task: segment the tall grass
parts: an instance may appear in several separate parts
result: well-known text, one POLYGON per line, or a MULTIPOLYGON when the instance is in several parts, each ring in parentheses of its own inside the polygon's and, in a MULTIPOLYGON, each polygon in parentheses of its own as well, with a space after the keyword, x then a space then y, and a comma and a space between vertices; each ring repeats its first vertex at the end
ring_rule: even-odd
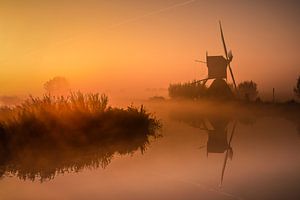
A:
POLYGON ((169 93, 169 96, 173 99, 204 99, 225 100, 230 100, 234 98, 234 94, 232 88, 231 90, 231 86, 226 83, 223 79, 215 79, 212 83, 208 89, 206 86, 199 82, 194 81, 192 82, 180 83, 174 84, 170 84, 168 89, 169 93))
POLYGON ((143 106, 139 108, 130 106, 126 109, 118 108, 113 108, 108 106, 108 99, 106 95, 92 94, 83 94, 78 92, 72 93, 66 97, 54 97, 47 94, 41 98, 33 97, 28 98, 24 103, 14 108, 2 108, 0 116, 0 175, 12 174, 17 176, 22 179, 27 179, 34 180, 37 178, 43 181, 53 178, 58 173, 63 173, 67 171, 78 171, 85 168, 105 167, 109 164, 112 158, 116 153, 121 155, 131 153, 139 149, 144 152, 150 140, 149 136, 158 137, 157 129, 161 126, 159 121, 153 116, 145 110, 143 106))
POLYGON ((207 88, 203 84, 195 82, 186 82, 188 83, 184 83, 170 84, 168 89, 169 95, 172 98, 177 99, 175 98, 180 98, 195 99, 200 98, 205 96, 207 92, 207 88))

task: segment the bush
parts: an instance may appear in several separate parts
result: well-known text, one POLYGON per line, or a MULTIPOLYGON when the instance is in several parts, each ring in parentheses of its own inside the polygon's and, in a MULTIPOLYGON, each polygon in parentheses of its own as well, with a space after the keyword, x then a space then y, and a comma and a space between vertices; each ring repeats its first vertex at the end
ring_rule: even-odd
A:
POLYGON ((257 98, 258 94, 257 85, 255 82, 251 81, 244 81, 238 85, 238 93, 241 99, 243 99, 247 101, 253 101, 257 98))
POLYGON ((44 88, 48 94, 52 94, 52 95, 56 94, 60 95, 62 94, 66 94, 70 88, 69 83, 66 78, 57 76, 49 80, 45 83, 44 84, 44 88))
POLYGON ((300 98, 300 74, 297 80, 296 86, 294 88, 294 92, 297 97, 300 98))

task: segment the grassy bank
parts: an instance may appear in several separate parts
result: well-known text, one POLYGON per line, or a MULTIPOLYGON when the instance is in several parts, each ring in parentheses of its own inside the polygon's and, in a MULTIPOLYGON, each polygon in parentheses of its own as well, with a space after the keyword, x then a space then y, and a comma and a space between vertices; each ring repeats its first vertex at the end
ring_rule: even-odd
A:
POLYGON ((162 125, 157 119, 145 110, 143 106, 137 108, 132 106, 125 109, 108 107, 108 98, 104 95, 94 94, 83 94, 79 92, 73 93, 66 97, 53 97, 46 95, 41 98, 37 98, 31 97, 22 104, 13 108, 2 108, 0 116, 0 170, 1 176, 9 174, 15 175, 22 179, 29 179, 34 180, 37 178, 42 181, 52 178, 58 173, 63 173, 67 171, 78 171, 87 167, 104 167, 108 165, 115 154, 125 155, 140 150, 144 152, 152 137, 158 137, 157 129, 162 125))

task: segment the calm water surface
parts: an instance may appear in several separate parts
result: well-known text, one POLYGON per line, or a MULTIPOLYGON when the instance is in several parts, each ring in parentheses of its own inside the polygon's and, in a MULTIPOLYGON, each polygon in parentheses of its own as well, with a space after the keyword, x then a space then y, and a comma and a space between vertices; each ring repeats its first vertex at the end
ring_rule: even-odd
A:
MULTIPOLYGON (((88 155, 82 156, 81 164, 88 157, 89 159, 83 169, 79 168, 61 169, 57 167, 49 179, 40 179, 41 173, 34 174, 35 178, 22 177, 8 173, 4 173, 0 182, 0 199, 26 199, 30 200, 39 199, 136 199, 300 199, 300 136, 297 129, 298 124, 277 116, 264 116, 253 119, 239 120, 231 116, 212 114, 205 114, 193 109, 189 110, 159 105, 148 105, 150 111, 154 112, 163 121, 163 127, 161 131, 162 137, 150 139, 150 143, 145 150, 129 150, 127 155, 121 155, 117 153, 102 167, 94 164, 88 155)), ((22 175, 22 164, 16 163, 14 167, 19 170, 22 175)))

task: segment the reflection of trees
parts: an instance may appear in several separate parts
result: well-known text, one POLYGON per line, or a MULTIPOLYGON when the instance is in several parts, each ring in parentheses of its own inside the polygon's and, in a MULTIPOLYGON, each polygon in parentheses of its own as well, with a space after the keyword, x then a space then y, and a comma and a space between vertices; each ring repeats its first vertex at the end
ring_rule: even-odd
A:
POLYGON ((106 167, 111 161, 115 154, 123 155, 132 153, 139 150, 143 153, 146 149, 149 142, 149 136, 158 136, 155 132, 150 131, 145 128, 139 128, 128 130, 113 130, 113 132, 107 132, 102 134, 98 134, 97 130, 86 132, 84 136, 80 133, 67 133, 61 136, 56 133, 50 136, 44 135, 36 135, 33 133, 30 138, 28 134, 21 138, 15 135, 7 135, 1 131, 0 140, 0 172, 2 177, 5 174, 11 174, 15 175, 21 179, 28 179, 32 180, 39 179, 42 181, 54 178, 58 173, 73 172, 77 172, 82 169, 87 168, 91 168, 106 167))
POLYGON ((235 102, 229 103, 217 102, 205 105, 205 107, 199 107, 196 103, 194 108, 188 107, 184 107, 179 109, 173 110, 171 114, 171 118, 177 121, 183 121, 187 123, 196 128, 200 128, 203 127, 203 119, 226 118, 230 120, 235 120, 244 125, 254 125, 258 119, 266 117, 275 117, 285 119, 300 127, 300 104, 293 101, 288 101, 288 102, 274 104, 270 103, 249 102, 251 103, 235 102))
POLYGON ((300 115, 299 117, 300 111, 300 105, 298 104, 294 105, 290 105, 288 106, 289 108, 283 112, 281 113, 282 117, 288 120, 294 124, 296 125, 297 132, 300 137, 300 115))

